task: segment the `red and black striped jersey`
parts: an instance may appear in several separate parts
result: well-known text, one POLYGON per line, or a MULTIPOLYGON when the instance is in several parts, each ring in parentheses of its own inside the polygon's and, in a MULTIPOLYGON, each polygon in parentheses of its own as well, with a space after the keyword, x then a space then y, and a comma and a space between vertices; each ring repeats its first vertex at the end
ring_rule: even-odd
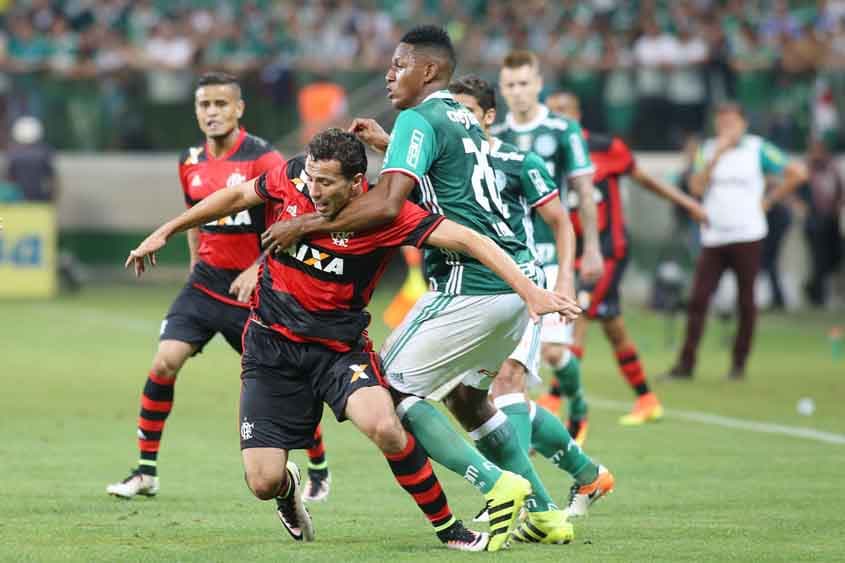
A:
MULTIPOLYGON (((595 188, 594 195, 598 212, 597 218, 601 249, 604 257, 622 258, 627 252, 628 239, 625 222, 620 182, 620 177, 631 172, 636 165, 632 152, 621 139, 600 134, 590 133, 584 130, 591 159, 595 167, 593 182, 595 188)), ((583 231, 578 213, 579 203, 579 195, 576 190, 568 190, 568 204, 572 224, 578 239, 578 256, 581 252, 583 231)))
MULTIPOLYGON (((247 306, 228 296, 228 289, 237 276, 256 261, 261 254, 260 237, 267 222, 266 211, 263 205, 199 227, 199 261, 191 275, 191 284, 217 299, 241 307, 247 306)), ((218 158, 211 155, 206 144, 196 147, 191 147, 182 153, 179 164, 179 176, 186 204, 189 208, 217 190, 241 184, 285 162, 283 156, 263 139, 249 134, 241 128, 236 143, 228 153, 218 158)))
MULTIPOLYGON (((392 257, 400 246, 408 245, 420 247, 444 217, 430 213, 407 201, 392 224, 364 232, 338 232, 315 236, 297 243, 285 251, 264 258, 259 275, 259 287, 253 299, 253 314, 257 320, 293 341, 320 343, 333 350, 346 351, 367 338, 366 331, 371 316, 366 309, 376 285, 392 257)), ((256 184, 256 193, 278 211, 273 222, 316 211, 305 184, 301 179, 302 159, 297 158, 260 176, 256 184)))

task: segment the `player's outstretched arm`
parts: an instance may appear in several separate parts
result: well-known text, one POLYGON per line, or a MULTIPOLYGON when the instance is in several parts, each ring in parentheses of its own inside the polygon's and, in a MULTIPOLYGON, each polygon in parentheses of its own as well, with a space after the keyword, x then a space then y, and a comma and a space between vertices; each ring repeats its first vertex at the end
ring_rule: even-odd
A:
POLYGON ((538 287, 524 275, 512 258, 489 238, 445 218, 426 239, 426 244, 459 252, 473 257, 489 268, 509 285, 526 303, 531 319, 536 323, 543 314, 558 312, 570 321, 576 319, 581 312, 574 299, 538 287))
POLYGON ((395 220, 409 195, 416 185, 416 180, 409 176, 401 173, 387 173, 381 175, 376 185, 365 193, 352 199, 334 218, 328 219, 316 213, 305 214, 282 222, 276 222, 262 234, 262 245, 269 252, 287 248, 301 239, 313 234, 336 232, 358 232, 375 228, 389 223, 395 220))
POLYGON ((659 179, 652 176, 636 165, 631 172, 631 177, 639 184, 653 193, 673 203, 686 210, 692 219, 699 223, 707 223, 707 217, 706 212, 700 203, 680 190, 659 179))
POLYGON ((575 298, 574 281, 575 233, 568 214, 564 208, 560 199, 556 197, 535 208, 554 234, 558 261, 558 274, 554 291, 568 297, 575 298))
POLYGON ((582 278, 589 283, 595 283, 602 277, 604 265, 599 243, 598 228, 598 212, 594 194, 594 188, 591 175, 587 174, 582 174, 571 179, 572 185, 579 195, 579 214, 583 230, 584 246, 580 272, 582 278))
POLYGON ((256 206, 263 201, 255 191, 255 179, 230 188, 223 189, 215 192, 178 216, 162 225, 151 234, 135 249, 130 252, 125 264, 127 268, 133 263, 136 275, 140 276, 145 270, 145 262, 148 258, 151 265, 156 265, 156 252, 165 245, 167 241, 172 235, 206 223, 210 221, 231 215, 247 208, 256 206))

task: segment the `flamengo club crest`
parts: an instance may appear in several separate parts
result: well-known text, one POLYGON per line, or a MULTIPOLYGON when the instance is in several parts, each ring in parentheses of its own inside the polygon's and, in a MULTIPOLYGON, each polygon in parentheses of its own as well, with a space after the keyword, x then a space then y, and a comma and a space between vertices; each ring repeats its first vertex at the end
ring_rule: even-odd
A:
POLYGON ((247 178, 242 174, 238 170, 229 176, 226 182, 226 187, 233 187, 246 182, 247 178))
POLYGON ((332 232, 331 236, 333 243, 337 246, 344 247, 348 247, 349 239, 354 236, 354 232, 332 232))

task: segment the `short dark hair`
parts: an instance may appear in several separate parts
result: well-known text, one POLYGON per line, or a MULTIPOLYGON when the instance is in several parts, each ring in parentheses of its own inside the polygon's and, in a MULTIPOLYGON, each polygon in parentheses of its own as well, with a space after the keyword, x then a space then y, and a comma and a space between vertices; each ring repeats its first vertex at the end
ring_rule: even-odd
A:
POLYGON ((315 135, 307 145, 307 154, 314 160, 322 161, 335 160, 340 162, 342 175, 347 179, 351 179, 357 174, 365 174, 367 169, 367 158, 364 144, 353 134, 338 128, 330 128, 315 135))
POLYGON ((197 88, 213 85, 231 85, 236 88, 240 94, 241 88, 237 77, 225 72, 215 71, 205 73, 200 77, 197 83, 197 88))
POLYGON ((448 61, 450 73, 454 70, 457 64, 457 58, 455 50, 447 31, 441 27, 430 25, 421 25, 413 28, 404 34, 399 43, 411 44, 416 48, 428 49, 437 52, 448 61))
POLYGON ((462 94, 474 97, 483 111, 487 111, 491 109, 496 110, 496 97, 494 88, 485 80, 474 74, 466 75, 451 83, 448 89, 453 94, 462 94))

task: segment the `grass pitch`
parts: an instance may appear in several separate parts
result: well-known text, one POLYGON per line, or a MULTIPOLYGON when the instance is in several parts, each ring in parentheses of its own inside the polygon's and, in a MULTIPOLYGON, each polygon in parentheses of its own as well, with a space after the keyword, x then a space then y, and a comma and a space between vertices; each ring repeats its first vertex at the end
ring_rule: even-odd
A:
MULTIPOLYGON (((220 338, 187 364, 176 387, 174 410, 166 426, 159 464, 162 488, 158 498, 122 501, 106 496, 104 485, 124 477, 136 462, 135 428, 140 392, 156 345, 159 323, 178 288, 140 285, 91 289, 50 302, 0 303, 0 413, 0 561, 374 561, 483 560, 493 554, 455 554, 441 547, 424 518, 394 481, 382 456, 350 425, 325 419, 325 441, 334 481, 329 501, 312 507, 318 537, 314 544, 294 544, 280 527, 271 504, 254 500, 242 482, 237 427, 239 361, 220 338)), ((845 435, 845 361, 833 359, 826 333, 841 317, 800 315, 762 317, 747 382, 733 383, 722 380, 730 359, 717 322, 711 321, 696 380, 688 384, 653 384, 670 412, 665 421, 644 428, 621 428, 615 421, 631 398, 597 326, 591 331, 583 373, 589 397, 594 398, 587 452, 615 471, 617 493, 597 504, 588 519, 576 522, 576 541, 568 546, 518 545, 493 557, 498 561, 841 561, 845 552, 845 495, 840 479, 845 463, 845 445, 782 434, 713 425, 726 419, 689 420, 691 411, 845 435), (811 417, 798 415, 795 403, 804 396, 814 399, 816 410, 811 417)), ((671 364, 662 319, 629 307, 626 318, 651 377, 671 364)), ((481 497, 466 483, 443 468, 436 468, 456 515, 469 520, 481 505, 481 497)), ((534 462, 559 502, 565 502, 570 480, 540 457, 534 462)), ((386 333, 378 318, 391 290, 385 290, 375 298, 373 336, 379 344, 386 333)))

